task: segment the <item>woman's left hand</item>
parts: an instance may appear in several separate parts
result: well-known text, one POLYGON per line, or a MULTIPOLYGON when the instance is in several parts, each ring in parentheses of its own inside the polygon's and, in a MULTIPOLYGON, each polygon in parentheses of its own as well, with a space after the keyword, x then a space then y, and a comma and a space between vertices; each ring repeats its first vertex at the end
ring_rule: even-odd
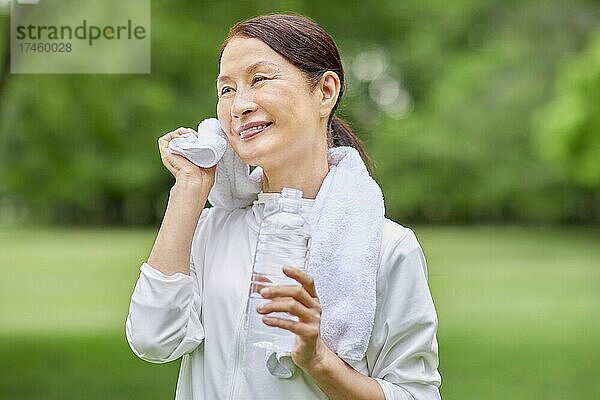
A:
POLYGON ((263 297, 273 299, 257 309, 260 314, 267 314, 273 312, 286 312, 298 317, 298 321, 266 316, 262 318, 267 325, 286 329, 298 335, 291 356, 294 363, 305 371, 309 370, 321 361, 327 348, 320 335, 321 308, 312 277, 305 272, 294 267, 284 266, 283 271, 286 275, 297 281, 302 285, 275 285, 263 289, 259 292, 263 297))

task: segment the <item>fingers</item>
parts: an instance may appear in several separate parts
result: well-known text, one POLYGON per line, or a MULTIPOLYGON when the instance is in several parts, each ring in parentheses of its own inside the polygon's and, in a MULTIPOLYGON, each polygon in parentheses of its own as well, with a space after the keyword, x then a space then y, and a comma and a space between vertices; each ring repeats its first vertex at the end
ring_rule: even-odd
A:
POLYGON ((306 290, 311 297, 317 297, 317 294, 313 278, 307 273, 297 268, 289 266, 284 266, 283 271, 286 275, 298 281, 306 290))
POLYGON ((279 327, 290 331, 296 334, 305 338, 311 339, 315 339, 319 337, 320 331, 319 324, 307 323, 279 318, 269 317, 266 316, 262 318, 264 323, 270 326, 279 327))
POLYGON ((158 138, 158 144, 161 160, 170 172, 174 175, 176 175, 179 169, 179 166, 175 164, 174 159, 178 157, 183 157, 179 155, 171 153, 168 148, 171 140, 184 134, 189 132, 193 132, 193 130, 188 128, 181 127, 173 131, 169 132, 158 138))
POLYGON ((276 285, 274 286, 266 287, 260 290, 260 294, 265 298, 291 297, 295 299, 306 307, 311 308, 318 308, 320 311, 320 304, 317 298, 311 297, 304 287, 299 285, 276 285))
POLYGON ((321 308, 319 300, 316 294, 313 278, 307 273, 296 268, 292 267, 284 266, 283 270, 285 274, 298 281, 302 285, 277 285, 261 288, 259 293, 265 298, 271 298, 275 300, 266 304, 266 306, 277 307, 267 312, 278 311, 285 311, 301 317, 302 313, 310 318, 314 312, 320 316, 321 308), (307 309, 311 313, 305 313, 307 309))
POLYGON ((162 136, 158 138, 159 147, 161 150, 166 149, 164 150, 168 149, 168 145, 170 141, 174 138, 181 136, 186 133, 193 132, 194 132, 192 129, 188 128, 181 127, 173 131, 169 132, 162 136))
POLYGON ((292 297, 279 297, 257 308, 257 311, 262 314, 268 314, 272 312, 286 312, 297 317, 304 322, 313 322, 320 321, 320 314, 321 316, 320 308, 309 308, 305 306, 292 297))
POLYGON ((268 325, 282 328, 288 330, 305 337, 318 337, 321 315, 321 308, 319 300, 317 296, 313 278, 308 273, 293 267, 284 266, 283 271, 286 275, 298 281, 301 285, 276 285, 263 288, 259 293, 265 298, 272 298, 273 300, 264 304, 256 310, 262 314, 268 314, 274 312, 284 312, 298 317, 298 321, 268 316, 263 317, 263 322, 268 325))

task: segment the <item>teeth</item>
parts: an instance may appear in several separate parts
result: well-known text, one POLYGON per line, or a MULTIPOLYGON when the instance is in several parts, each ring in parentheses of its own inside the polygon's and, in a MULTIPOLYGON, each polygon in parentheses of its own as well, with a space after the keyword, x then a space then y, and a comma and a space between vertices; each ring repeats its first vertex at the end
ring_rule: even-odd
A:
POLYGON ((269 125, 268 124, 264 124, 264 125, 257 126, 255 127, 249 128, 241 132, 240 135, 244 135, 245 133, 249 133, 251 132, 260 130, 265 128, 269 125))

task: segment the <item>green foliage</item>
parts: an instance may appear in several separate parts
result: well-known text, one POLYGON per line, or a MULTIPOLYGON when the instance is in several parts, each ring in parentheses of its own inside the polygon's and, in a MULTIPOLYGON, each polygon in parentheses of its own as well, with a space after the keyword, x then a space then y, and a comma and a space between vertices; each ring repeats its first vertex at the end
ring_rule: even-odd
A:
MULTIPOLYGON (((0 93, 0 219, 17 219, 24 209, 31 219, 67 223, 96 224, 154 224, 161 218, 172 177, 160 162, 155 140, 164 133, 180 126, 194 127, 201 119, 215 114, 216 96, 214 84, 219 46, 233 23, 257 14, 294 11, 313 17, 333 36, 341 51, 347 75, 347 95, 339 109, 367 144, 377 167, 376 176, 386 195, 387 215, 405 220, 461 222, 486 221, 561 222, 599 221, 597 143, 598 120, 597 103, 597 73, 586 69, 597 51, 588 36, 598 22, 599 3, 582 0, 512 1, 463 0, 454 2, 385 0, 376 3, 302 0, 279 2, 250 1, 182 2, 176 7, 163 2, 152 3, 152 73, 148 75, 10 75, 0 93), (373 73, 372 54, 380 54, 385 63, 381 72, 365 80, 356 66, 356 60, 367 59, 366 74, 373 73), (535 141, 532 132, 532 116, 543 106, 541 121, 535 141), (556 79, 556 69, 571 57, 580 60, 560 72, 556 79), (555 79, 559 80, 566 89, 552 90, 555 79), (569 109, 557 116, 556 107, 569 109)), ((0 27, 8 21, 0 15, 0 27)))
MULTIPOLYGON (((426 72, 431 74, 425 91, 415 99, 414 111, 406 120, 383 119, 370 142, 374 158, 377 162, 389 212, 404 219, 443 221, 499 221, 514 220, 533 222, 599 219, 593 213, 594 199, 561 173, 558 167, 540 159, 532 142, 530 116, 550 95, 556 62, 579 49, 586 37, 591 23, 580 15, 584 8, 583 4, 565 11, 557 1, 510 4, 489 4, 478 9, 466 8, 461 11, 460 22, 444 40, 448 43, 426 56, 432 65, 426 72)), ((451 26, 443 17, 434 25, 451 26)), ((456 22, 455 15, 445 17, 456 22)), ((419 48, 416 42, 410 48, 419 48)))
POLYGON ((600 28, 590 38, 589 44, 583 52, 567 62, 561 70, 557 77, 556 98, 539 113, 537 120, 537 135, 540 151, 549 161, 557 164, 577 183, 596 191, 600 190, 600 28))

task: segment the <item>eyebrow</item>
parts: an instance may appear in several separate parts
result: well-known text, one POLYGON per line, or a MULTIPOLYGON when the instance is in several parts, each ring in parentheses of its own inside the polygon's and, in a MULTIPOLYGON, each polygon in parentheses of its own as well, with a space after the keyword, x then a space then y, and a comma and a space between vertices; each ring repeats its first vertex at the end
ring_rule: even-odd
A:
MULTIPOLYGON (((277 64, 274 63, 269 61, 259 61, 252 64, 246 68, 246 73, 249 74, 251 73, 258 68, 262 66, 270 66, 277 67, 277 64)), ((221 75, 217 77, 216 82, 217 84, 223 81, 232 79, 228 76, 225 75, 221 75)))

